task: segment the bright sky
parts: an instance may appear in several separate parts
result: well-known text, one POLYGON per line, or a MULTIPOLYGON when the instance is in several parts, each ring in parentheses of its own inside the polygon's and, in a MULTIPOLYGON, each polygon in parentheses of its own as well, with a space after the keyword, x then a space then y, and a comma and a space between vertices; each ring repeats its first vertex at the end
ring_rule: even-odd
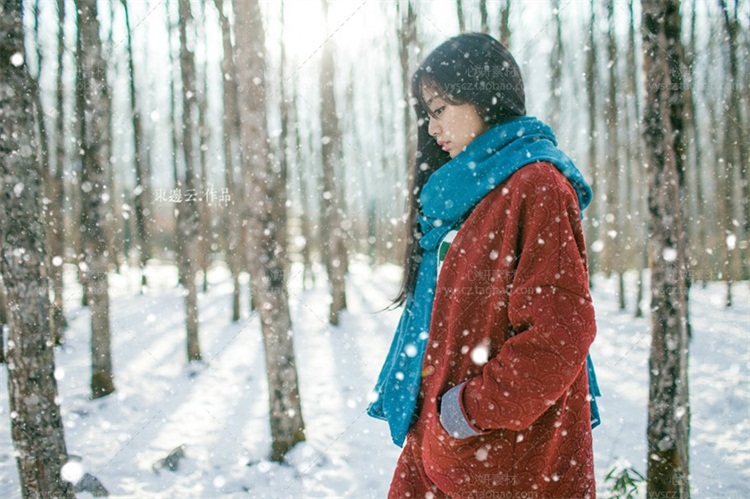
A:
MULTIPOLYGON (((399 127, 398 117, 400 70, 396 46, 396 2, 383 0, 337 0, 330 2, 329 31, 335 31, 330 40, 335 44, 337 66, 336 83, 339 93, 347 85, 354 86, 357 127, 367 132, 375 125, 371 117, 378 115, 378 101, 384 101, 395 130, 399 127), (392 97, 384 93, 383 83, 387 77, 392 81, 392 97)), ((169 155, 171 141, 165 124, 169 114, 168 40, 166 26, 166 5, 171 9, 173 22, 177 17, 177 0, 128 0, 136 64, 135 72, 142 109, 151 117, 153 129, 152 155, 157 158, 169 155)), ((314 135, 320 48, 326 39, 320 0, 284 0, 285 20, 284 42, 289 60, 286 75, 299 88, 301 112, 311 123, 309 130, 314 135)), ((549 89, 546 60, 553 43, 554 19, 550 0, 513 1, 511 10, 512 50, 520 65, 526 81, 529 112, 543 117, 549 89)), ((103 40, 109 37, 110 5, 115 5, 112 60, 117 72, 110 74, 116 124, 114 133, 129 134, 126 67, 126 36, 120 0, 99 0, 103 40)), ((220 130, 221 89, 220 80, 221 36, 213 0, 192 1, 193 13, 208 39, 208 54, 202 45, 196 50, 196 62, 201 69, 205 60, 209 61, 209 103, 211 126, 220 130), (201 16, 201 5, 205 6, 205 22, 201 16)), ((582 74, 589 12, 589 0, 561 0, 566 71, 566 95, 577 95, 580 90, 571 75, 582 74)), ((415 1, 420 41, 428 51, 457 32, 456 0, 415 1)), ((54 113, 57 21, 56 0, 38 0, 40 7, 40 35, 45 60, 41 83, 46 95, 45 107, 54 113)), ((278 72, 281 1, 261 0, 267 41, 269 79, 274 92, 268 99, 272 110, 278 94, 278 72)), ((71 52, 75 44, 74 5, 72 0, 67 0, 66 44, 71 52)), ((624 44, 628 20, 627 1, 617 0, 618 38, 624 44)), ((132 146, 129 140, 115 140, 113 152, 116 161, 131 162, 132 146)), ((571 122, 561 133, 561 140, 575 142, 584 123, 574 123, 579 113, 573 113, 571 122)), ((469 27, 479 27, 479 14, 476 1, 464 0, 469 27)), ((496 34, 501 0, 488 0, 491 32, 496 34)), ((153 168, 157 184, 171 185, 170 168, 153 168)), ((72 84, 74 61, 70 53, 66 60, 65 80, 72 84)), ((221 158, 219 138, 212 136, 211 156, 221 158)), ((600 32, 606 31, 606 14, 603 3, 599 4, 600 32)), ((33 32, 33 16, 27 6, 26 26, 29 34, 33 32)), ((698 0, 703 21, 709 0, 698 0)), ((33 52, 28 59, 33 69, 37 65, 33 52)), ((273 135, 275 117, 269 116, 273 135)), ((689 12, 692 3, 687 1, 685 9, 689 12)), ((29 6, 37 0, 25 0, 29 6)), ((173 48, 178 43, 175 32, 173 48)), ((220 161, 213 161, 218 169, 220 161)))

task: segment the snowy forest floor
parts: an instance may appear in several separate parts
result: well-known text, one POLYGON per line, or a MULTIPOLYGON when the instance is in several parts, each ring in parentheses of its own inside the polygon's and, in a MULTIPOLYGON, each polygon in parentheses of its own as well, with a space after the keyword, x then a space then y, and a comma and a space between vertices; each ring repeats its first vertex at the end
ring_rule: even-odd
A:
MULTIPOLYGON (((65 345, 56 350, 56 369, 68 452, 78 463, 72 473, 85 471, 97 476, 114 497, 160 498, 267 497, 385 497, 399 451, 390 441, 386 423, 368 418, 365 408, 401 311, 380 312, 398 287, 400 269, 388 265, 372 270, 359 258, 351 266, 347 287, 348 308, 338 328, 327 326, 328 296, 326 278, 320 274, 313 289, 302 290, 300 267, 290 271, 289 290, 303 411, 308 441, 294 449, 285 465, 268 462, 270 436, 264 352, 257 315, 247 313, 247 281, 242 291, 243 317, 239 323, 230 322, 232 284, 225 266, 217 265, 209 273, 209 289, 199 296, 200 336, 204 362, 187 366, 183 299, 174 266, 152 265, 147 272, 151 288, 139 295, 137 271, 111 275, 111 316, 116 392, 101 400, 89 399, 89 311, 81 306, 73 268, 66 268, 66 311, 69 321, 65 345), (182 444, 186 452, 177 471, 152 470, 154 463, 182 444)), ((693 338, 690 346, 691 442, 691 479, 693 498, 750 498, 750 286, 744 282, 734 285, 734 308, 724 309, 725 286, 722 282, 694 288, 690 295, 693 338)), ((595 276, 593 293, 599 330, 592 352, 603 395, 599 402, 603 423, 593 431, 599 496, 608 497, 605 475, 611 464, 634 468, 645 476, 650 328, 648 318, 634 319, 635 274, 627 277, 629 310, 618 310, 615 277, 595 276)), ((7 370, 0 367, 0 497, 10 499, 21 496, 10 433, 7 370)))

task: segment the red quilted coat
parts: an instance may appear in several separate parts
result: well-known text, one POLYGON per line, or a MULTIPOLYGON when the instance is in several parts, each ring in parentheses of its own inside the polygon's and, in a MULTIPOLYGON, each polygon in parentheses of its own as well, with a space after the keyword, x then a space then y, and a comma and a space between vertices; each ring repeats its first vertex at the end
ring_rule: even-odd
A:
POLYGON ((594 309, 588 287, 587 262, 576 192, 564 176, 552 164, 540 162, 525 166, 485 197, 476 207, 454 238, 439 274, 427 348, 424 357, 421 390, 417 409, 418 419, 409 432, 392 481, 389 498, 455 497, 476 498, 595 498, 595 489, 586 356, 596 333, 594 309), (467 382, 457 391, 461 414, 475 435, 464 438, 453 438, 440 422, 441 397, 452 387, 467 382))

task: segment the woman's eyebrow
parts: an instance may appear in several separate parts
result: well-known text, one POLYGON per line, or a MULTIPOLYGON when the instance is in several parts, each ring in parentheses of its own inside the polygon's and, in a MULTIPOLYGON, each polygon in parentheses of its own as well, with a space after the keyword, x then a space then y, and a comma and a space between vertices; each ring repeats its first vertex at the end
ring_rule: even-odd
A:
POLYGON ((437 95, 433 95, 433 96, 429 98, 426 102, 426 105, 429 107, 431 103, 434 99, 440 97, 437 95))

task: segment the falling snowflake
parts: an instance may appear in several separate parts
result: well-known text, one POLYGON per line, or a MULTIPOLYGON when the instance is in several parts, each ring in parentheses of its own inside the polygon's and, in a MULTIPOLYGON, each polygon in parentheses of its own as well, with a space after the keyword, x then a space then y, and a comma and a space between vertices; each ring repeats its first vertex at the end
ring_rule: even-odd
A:
POLYGON ((24 62, 24 58, 21 52, 16 52, 10 57, 10 61, 12 65, 16 67, 20 67, 24 62))

